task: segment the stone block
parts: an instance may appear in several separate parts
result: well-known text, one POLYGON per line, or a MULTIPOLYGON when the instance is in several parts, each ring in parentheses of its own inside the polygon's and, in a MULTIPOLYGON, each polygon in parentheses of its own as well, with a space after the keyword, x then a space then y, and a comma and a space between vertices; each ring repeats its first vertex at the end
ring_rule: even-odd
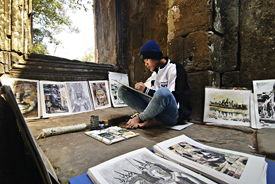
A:
POLYGON ((187 72, 193 72, 212 69, 211 62, 210 63, 211 50, 209 46, 210 42, 210 38, 212 34, 207 33, 209 32, 197 31, 199 32, 194 32, 190 34, 185 38, 184 53, 184 63, 182 63, 185 68, 187 72))
POLYGON ((143 25, 144 23, 140 21, 141 22, 136 22, 132 24, 131 29, 132 27, 132 31, 130 31, 131 39, 131 50, 134 50, 140 48, 143 44, 143 40, 141 39, 143 35, 143 25))
POLYGON ((275 141, 274 143, 275 135, 275 129, 269 128, 262 128, 264 129, 259 129, 257 132, 257 136, 258 148, 259 154, 264 155, 268 158, 273 159, 275 159, 275 141))
POLYGON ((218 35, 213 33, 210 40, 211 44, 211 64, 213 68, 214 71, 221 73, 230 71, 234 71, 237 67, 238 59, 238 36, 236 32, 235 33, 227 34, 223 36, 218 35))
POLYGON ((240 85, 252 88, 252 81, 255 80, 270 79, 274 79, 275 57, 275 24, 274 20, 275 14, 275 4, 274 0, 267 0, 265 1, 240 1, 241 8, 240 9, 240 59, 241 63, 240 70, 240 85))
POLYGON ((211 6, 212 1, 206 0, 191 0, 193 1, 187 0, 177 1, 173 0, 169 0, 168 21, 167 19, 168 29, 168 41, 180 36, 185 36, 193 32, 198 31, 204 31, 211 30, 212 20, 212 4, 211 6))
POLYGON ((172 61, 177 62, 182 64, 184 61, 184 38, 180 37, 173 39, 172 40, 168 42, 168 54, 167 54, 172 61))
POLYGON ((239 71, 233 71, 231 72, 226 72, 222 74, 222 78, 221 85, 225 87, 242 87, 238 85, 240 84, 239 77, 239 71))
POLYGON ((215 0, 214 5, 214 12, 213 25, 213 29, 217 32, 221 33, 222 34, 228 34, 234 32, 238 32, 239 30, 239 0, 215 0))
POLYGON ((203 122, 204 107, 205 91, 205 87, 208 86, 219 87, 220 85, 220 74, 212 71, 200 71, 202 72, 188 73, 188 81, 190 88, 191 95, 192 109, 192 113, 190 117, 190 119, 195 121, 202 122, 203 122))
POLYGON ((163 52, 167 50, 167 36, 168 32, 167 21, 167 16, 168 6, 166 1, 154 0, 150 0, 152 1, 145 1, 145 5, 143 25, 143 43, 153 39, 157 42, 163 52))
POLYGON ((138 82, 145 82, 148 78, 149 77, 151 76, 152 72, 146 68, 144 64, 139 57, 139 54, 136 54, 133 59, 134 65, 134 72, 130 72, 134 74, 132 75, 131 76, 131 84, 133 88, 134 86, 134 84, 138 82))

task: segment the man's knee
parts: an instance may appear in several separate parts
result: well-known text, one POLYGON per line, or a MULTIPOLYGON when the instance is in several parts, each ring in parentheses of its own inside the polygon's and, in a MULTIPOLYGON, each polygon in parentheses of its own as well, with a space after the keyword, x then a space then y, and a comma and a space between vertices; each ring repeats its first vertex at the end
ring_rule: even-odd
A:
POLYGON ((159 91, 158 89, 154 95, 155 96, 158 98, 167 98, 171 96, 172 95, 173 95, 171 91, 167 88, 163 88, 165 87, 159 89, 159 91))

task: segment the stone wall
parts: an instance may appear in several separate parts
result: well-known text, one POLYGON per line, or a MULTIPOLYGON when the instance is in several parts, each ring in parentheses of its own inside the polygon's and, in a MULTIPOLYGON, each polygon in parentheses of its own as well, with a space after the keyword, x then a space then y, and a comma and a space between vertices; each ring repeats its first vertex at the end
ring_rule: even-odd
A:
POLYGON ((13 59, 18 58, 23 58, 23 55, 30 53, 31 48, 32 44, 31 27, 31 10, 32 12, 31 0, 11 1, 13 0, 1 0, 0 5, 0 64, 0 76, 5 73, 8 73, 12 66, 13 59))
MULTIPOLYGON (((190 118, 195 121, 202 122, 203 118, 204 98, 204 90, 206 86, 223 87, 246 87, 252 90, 252 81, 256 79, 270 79, 275 78, 273 70, 275 56, 274 47, 275 23, 274 19, 275 11, 275 2, 271 0, 264 1, 252 0, 245 1, 235 0, 168 0, 164 1, 158 0, 150 0, 152 1, 140 0, 123 1, 116 0, 116 6, 125 7, 124 11, 127 18, 123 17, 123 21, 128 23, 128 45, 124 46, 124 51, 129 53, 129 57, 122 59, 121 63, 125 63, 124 68, 119 70, 129 71, 131 84, 140 81, 144 81, 152 74, 144 66, 138 56, 141 46, 146 42, 153 39, 159 44, 165 56, 169 56, 173 61, 181 63, 188 73, 188 78, 191 89, 193 112, 190 118)), ((109 21, 119 21, 118 17, 114 17, 109 21)), ((109 0, 101 0, 102 4, 109 0)))

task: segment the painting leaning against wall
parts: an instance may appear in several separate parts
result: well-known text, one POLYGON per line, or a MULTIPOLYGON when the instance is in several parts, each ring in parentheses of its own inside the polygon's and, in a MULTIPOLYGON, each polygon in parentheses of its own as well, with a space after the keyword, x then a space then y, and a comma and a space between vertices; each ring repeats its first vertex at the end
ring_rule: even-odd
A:
POLYGON ((251 123, 250 112, 250 100, 251 90, 241 90, 221 89, 209 88, 205 88, 205 99, 204 118, 204 122, 219 124, 223 124, 241 126, 251 126, 250 121, 251 123))
POLYGON ((109 93, 108 82, 107 80, 102 80, 104 81, 89 81, 89 84, 93 100, 94 108, 95 110, 100 109, 111 107, 110 97, 109 93))
POLYGON ((73 114, 79 113, 92 111, 94 110, 90 93, 89 87, 87 81, 75 81, 71 82, 65 82, 66 84, 66 88, 68 93, 70 106, 71 110, 73 114))
POLYGON ((1 78, 1 84, 10 86, 15 97, 17 103, 22 114, 25 119, 35 119, 40 118, 40 114, 39 93, 39 81, 37 80, 22 79, 14 78, 1 78))
POLYGON ((64 82, 46 81, 40 81, 41 100, 42 110, 42 116, 45 117, 51 117, 56 116, 67 115, 71 114, 71 112, 69 108, 69 101, 67 92, 65 87, 65 83, 64 82))
POLYGON ((124 107, 128 105, 126 104, 125 104, 123 100, 121 100, 118 96, 118 90, 121 85, 121 84, 117 83, 119 82, 125 84, 125 85, 129 85, 128 75, 126 74, 113 72, 109 72, 108 75, 109 80, 110 94, 112 102, 114 107, 124 107), (118 82, 116 82, 117 80, 118 82))
POLYGON ((255 103, 256 121, 258 128, 275 128, 275 79, 271 79, 269 80, 255 80, 253 81, 254 99, 255 103))

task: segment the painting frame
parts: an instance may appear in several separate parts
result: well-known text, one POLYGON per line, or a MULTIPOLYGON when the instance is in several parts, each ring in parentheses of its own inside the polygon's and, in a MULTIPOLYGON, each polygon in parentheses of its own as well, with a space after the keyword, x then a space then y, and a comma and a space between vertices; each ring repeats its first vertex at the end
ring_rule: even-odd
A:
POLYGON ((275 79, 268 79, 266 80, 253 80, 253 86, 254 98, 255 106, 256 122, 257 128, 275 128, 275 79))
POLYGON ((251 99, 252 90, 239 90, 225 89, 221 89, 206 87, 205 90, 205 97, 204 116, 203 121, 207 123, 217 124, 221 124, 238 126, 242 126, 251 127, 251 113, 250 111, 251 99))
POLYGON ((41 112, 40 93, 39 80, 26 79, 16 78, 1 78, 1 84, 10 86, 20 110, 23 116, 26 120, 33 119, 39 119, 41 116, 41 112))
POLYGON ((69 107, 69 100, 66 88, 65 82, 51 81, 40 81, 41 102, 42 112, 42 116, 43 118, 54 117, 58 116, 71 115, 71 110, 69 107))
POLYGON ((108 80, 94 80, 92 81, 88 81, 93 101, 95 111, 96 110, 112 107, 111 106, 111 104, 109 90, 109 84, 108 80))
POLYGON ((121 83, 125 84, 125 85, 129 86, 128 74, 119 73, 115 72, 108 72, 109 83, 110 95, 112 103, 114 107, 124 107, 129 106, 122 101, 118 96, 118 90, 121 85, 120 82, 121 83), (116 82, 117 80, 118 82, 116 82), (119 81, 120 83, 118 83, 119 81))
POLYGON ((69 106, 71 109, 72 114, 77 114, 87 112, 94 111, 94 107, 90 91, 89 86, 87 81, 66 81, 65 84, 69 99, 69 106))

